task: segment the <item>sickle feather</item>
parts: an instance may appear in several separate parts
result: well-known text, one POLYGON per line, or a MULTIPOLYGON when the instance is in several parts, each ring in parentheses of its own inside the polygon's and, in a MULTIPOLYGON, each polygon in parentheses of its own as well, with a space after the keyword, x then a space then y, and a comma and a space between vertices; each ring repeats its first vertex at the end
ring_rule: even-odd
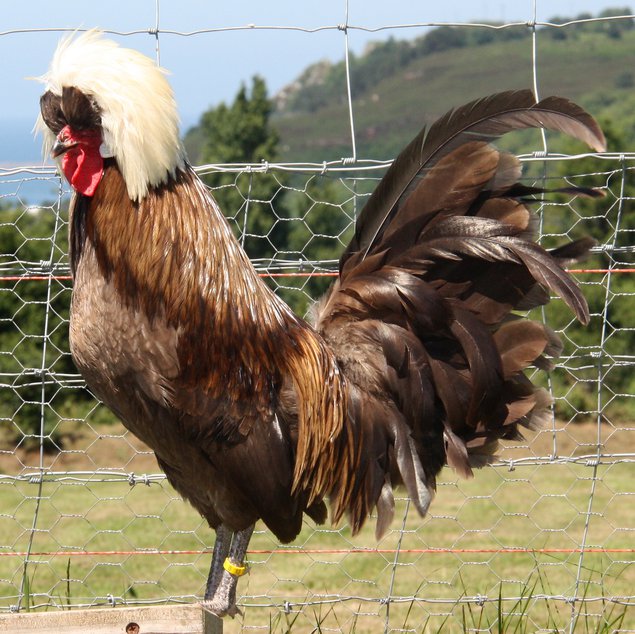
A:
POLYGON ((445 156, 467 141, 479 141, 488 143, 511 131, 529 128, 544 128, 564 133, 578 139, 597 151, 602 151, 605 147, 604 135, 595 120, 579 107, 566 99, 558 97, 549 97, 536 103, 533 93, 529 90, 503 92, 475 101, 451 111, 429 127, 422 130, 397 158, 367 202, 358 219, 355 234, 340 260, 340 270, 343 277, 350 269, 346 262, 357 252, 363 259, 380 240, 387 225, 418 185, 421 178, 445 156))

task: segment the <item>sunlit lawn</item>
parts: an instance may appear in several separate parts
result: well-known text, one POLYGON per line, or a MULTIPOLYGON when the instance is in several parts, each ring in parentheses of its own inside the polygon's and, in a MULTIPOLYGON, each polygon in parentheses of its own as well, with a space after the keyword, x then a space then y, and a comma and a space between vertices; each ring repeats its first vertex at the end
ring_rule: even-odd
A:
MULTIPOLYGON (((615 552, 635 547, 635 511, 632 503, 634 474, 633 464, 600 465, 595 475, 592 463, 550 464, 486 468, 469 481, 457 480, 451 471, 445 470, 430 515, 423 520, 410 511, 401 532, 407 501, 399 500, 392 531, 376 544, 372 522, 354 539, 346 528, 322 530, 308 523, 294 545, 281 549, 266 530, 256 533, 250 547, 251 574, 239 582, 244 617, 224 624, 226 633, 253 626, 275 631, 312 631, 319 627, 336 631, 375 632, 383 629, 388 610, 390 628, 459 631, 492 627, 500 606, 508 628, 521 622, 524 632, 567 627, 573 610, 584 612, 575 631, 602 631, 600 623, 622 613, 623 607, 604 603, 601 598, 632 597, 635 577, 632 552, 615 552), (594 601, 567 603, 566 597, 586 598, 594 601), (582 559, 579 548, 585 534, 586 553, 582 559), (594 501, 588 514, 591 488, 594 501)), ((97 475, 88 485, 70 481, 44 484, 27 574, 30 606, 46 605, 71 606, 102 604, 112 595, 117 603, 151 600, 192 602, 201 595, 211 555, 200 552, 212 546, 212 532, 166 483, 130 486, 127 482, 99 482, 97 475), (196 551, 192 554, 141 554, 156 549, 163 551, 196 551), (88 550, 90 555, 68 554, 88 550)), ((38 485, 24 481, 16 485, 2 481, 0 519, 0 606, 16 604, 24 567, 24 557, 9 554, 28 550, 38 485)), ((156 470, 150 456, 118 449, 129 471, 156 470)), ((104 438, 104 453, 113 452, 120 441, 138 447, 127 436, 104 438)), ((542 457, 549 440, 542 448, 540 439, 524 449, 542 457)), ((632 610, 626 613, 623 627, 635 627, 632 610)), ((633 432, 607 439, 623 445, 633 432)), ((523 456, 521 449, 504 454, 509 458, 523 456)), ((51 469, 64 470, 59 459, 51 469)))

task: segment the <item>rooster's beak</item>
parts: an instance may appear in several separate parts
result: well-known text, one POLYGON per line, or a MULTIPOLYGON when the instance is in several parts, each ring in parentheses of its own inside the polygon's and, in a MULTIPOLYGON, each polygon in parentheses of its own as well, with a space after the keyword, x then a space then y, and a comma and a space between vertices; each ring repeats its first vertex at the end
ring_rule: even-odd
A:
POLYGON ((65 136, 61 135, 57 137, 55 142, 51 149, 51 154, 52 158, 56 158, 62 155, 74 147, 78 146, 78 143, 69 139, 65 136))

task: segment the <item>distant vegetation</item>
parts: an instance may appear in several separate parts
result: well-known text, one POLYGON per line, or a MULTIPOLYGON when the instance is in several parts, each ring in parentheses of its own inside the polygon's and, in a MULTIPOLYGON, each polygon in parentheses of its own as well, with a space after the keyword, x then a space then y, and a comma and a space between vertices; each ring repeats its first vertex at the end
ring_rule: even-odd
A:
MULTIPOLYGON (((363 55, 350 54, 350 71, 358 157, 384 159, 393 157, 426 122, 430 122, 451 107, 496 91, 530 87, 533 81, 530 39, 533 30, 527 26, 489 23, 483 25, 457 27, 441 26, 411 40, 390 39, 368 45, 363 55)), ((635 138, 635 26, 633 18, 607 19, 613 16, 632 15, 630 7, 606 8, 596 16, 586 13, 573 16, 554 16, 548 20, 549 26, 538 27, 538 84, 541 95, 558 94, 574 99, 592 111, 598 118, 625 119, 624 133, 635 138)), ((351 155, 351 143, 348 117, 345 63, 321 60, 310 66, 295 80, 273 97, 272 121, 279 135, 278 155, 286 162, 335 160, 351 155)), ((200 125, 188 131, 185 141, 193 163, 201 162, 202 132, 200 125)))
MULTIPOLYGON (((95 408, 94 398, 76 381, 67 381, 77 373, 68 350, 68 321, 70 298, 70 281, 50 281, 40 279, 1 280, 0 289, 0 450, 18 446, 23 449, 37 448, 42 434, 46 449, 61 448, 65 438, 75 428, 71 421, 82 419, 95 408)), ((54 266, 65 260, 67 251, 66 226, 56 222, 52 208, 27 210, 10 208, 0 204, 0 270, 20 277, 25 264, 32 270, 48 263, 54 266)))
MULTIPOLYGON (((503 90, 532 87, 534 81, 530 39, 532 32, 527 26, 491 27, 439 27, 412 41, 391 39, 369 46, 365 54, 351 57, 351 82, 358 158, 390 159, 415 135, 422 125, 435 119, 449 108, 482 96, 503 90)), ((559 94, 575 100, 591 110, 598 118, 623 119, 625 134, 635 142, 635 24, 631 18, 577 23, 558 28, 546 26, 537 29, 538 48, 537 71, 538 88, 541 95, 559 94)), ((344 64, 322 61, 310 67, 296 80, 276 96, 273 120, 279 131, 281 152, 286 161, 309 161, 336 160, 351 155, 351 143, 347 109, 344 64)), ((632 14, 628 7, 604 10, 599 17, 632 14)), ((589 19, 590 15, 582 14, 572 18, 556 16, 549 21, 554 24, 566 24, 574 19, 589 19)))
MULTIPOLYGON (((352 92, 355 97, 373 89, 376 85, 414 62, 446 51, 495 45, 499 46, 506 43, 531 38, 532 31, 525 25, 504 26, 499 23, 484 23, 488 26, 460 27, 443 26, 434 29, 414 40, 397 40, 393 38, 370 45, 362 56, 351 55, 350 63, 352 92)), ((295 82, 282 91, 277 97, 278 110, 282 113, 301 112, 313 112, 345 96, 340 87, 345 76, 345 66, 343 61, 333 64, 326 61, 321 61, 307 68, 295 82)), ((575 40, 585 34, 598 34, 615 39, 632 30, 635 26, 632 19, 610 21, 579 22, 563 28, 541 27, 540 34, 555 40, 575 40)), ((547 21, 552 24, 561 25, 574 21, 592 19, 592 14, 583 13, 573 18, 556 16, 547 21)), ((631 14, 631 9, 624 7, 605 9, 597 17, 603 18, 631 14)))

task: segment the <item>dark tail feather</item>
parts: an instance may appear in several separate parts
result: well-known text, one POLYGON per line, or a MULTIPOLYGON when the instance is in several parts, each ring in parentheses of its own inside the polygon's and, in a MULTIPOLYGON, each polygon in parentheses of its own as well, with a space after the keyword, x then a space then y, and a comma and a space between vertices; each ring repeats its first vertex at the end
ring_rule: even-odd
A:
POLYGON ((355 473, 341 479, 351 488, 347 494, 334 487, 335 519, 347 511, 354 531, 359 529, 374 505, 378 509, 377 533, 385 532, 395 509, 390 487, 402 482, 419 512, 424 514, 434 494, 436 473, 447 463, 469 478, 472 466, 488 463, 500 439, 519 439, 521 427, 535 428, 551 403, 547 392, 532 385, 524 371, 532 366, 547 369, 562 347, 556 335, 547 326, 524 319, 516 313, 548 303, 550 291, 558 294, 583 323, 590 319, 587 304, 577 285, 564 268, 566 263, 584 256, 595 243, 586 238, 546 251, 534 241, 535 220, 528 206, 530 196, 560 193, 598 197, 596 189, 567 187, 550 191, 518 184, 520 162, 487 143, 512 129, 543 127, 570 134, 598 150, 604 149, 604 137, 594 120, 574 103, 555 97, 535 103, 529 90, 499 94, 461 107, 422 131, 395 161, 361 213, 354 237, 340 261, 340 277, 316 311, 316 327, 336 357, 348 394, 347 422, 349 436, 361 444, 355 473))
POLYGON ((375 249, 384 231, 429 170, 446 156, 468 142, 475 142, 480 145, 486 144, 513 130, 529 128, 545 128, 564 133, 579 139, 598 152, 606 148, 604 135, 594 119, 578 106, 563 98, 549 97, 536 103, 533 93, 527 89, 501 93, 475 101, 449 112, 428 128, 424 128, 396 159, 366 204, 358 220, 354 237, 339 261, 342 277, 348 272, 347 260, 354 254, 359 253, 362 258, 375 249))
POLYGON ((597 243, 592 237, 584 237, 556 248, 549 251, 550 255, 562 264, 576 262, 586 258, 590 251, 597 243))

